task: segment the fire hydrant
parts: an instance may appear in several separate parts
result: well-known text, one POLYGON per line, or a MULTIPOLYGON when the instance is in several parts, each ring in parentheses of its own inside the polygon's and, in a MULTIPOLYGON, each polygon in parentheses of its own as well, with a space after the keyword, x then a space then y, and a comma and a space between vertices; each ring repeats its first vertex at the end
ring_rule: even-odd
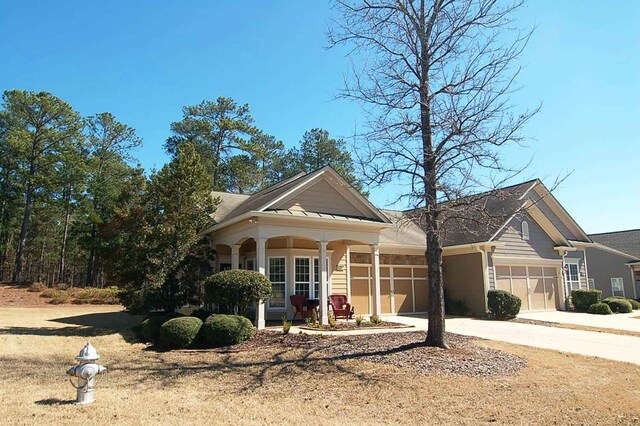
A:
POLYGON ((81 350, 78 356, 74 357, 78 361, 78 365, 70 368, 66 373, 70 376, 69 380, 77 391, 77 395, 76 404, 91 404, 94 400, 94 388, 96 375, 106 372, 106 368, 96 363, 100 357, 94 347, 88 342, 81 350), (77 385, 74 384, 71 377, 77 377, 77 385))

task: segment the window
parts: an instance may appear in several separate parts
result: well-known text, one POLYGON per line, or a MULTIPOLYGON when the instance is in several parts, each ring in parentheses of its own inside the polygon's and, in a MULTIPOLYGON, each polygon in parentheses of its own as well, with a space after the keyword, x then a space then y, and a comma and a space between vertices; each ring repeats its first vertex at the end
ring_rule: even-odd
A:
POLYGON ((307 298, 311 298, 310 289, 310 258, 306 257, 295 257, 295 276, 294 278, 295 294, 305 295, 307 298))
POLYGON ((525 240, 529 240, 529 228, 528 223, 527 221, 523 221, 521 224, 521 231, 522 239, 525 240))
POLYGON ((623 297, 625 296, 624 289, 624 283, 623 278, 611 278, 612 292, 613 296, 619 296, 623 297))
POLYGON ((272 285, 272 293, 269 300, 269 306, 272 307, 284 308, 285 306, 286 271, 286 257, 274 257, 269 259, 269 271, 268 275, 272 285))
POLYGON ((588 288, 591 289, 595 289, 595 284, 594 279, 590 278, 588 280, 588 288))
POLYGON ((579 269, 577 263, 567 263, 565 266, 565 274, 566 280, 570 290, 576 289, 580 289, 579 276, 579 269))
POLYGON ((255 271, 255 259, 247 259, 245 265, 246 270, 255 271))
POLYGON ((230 270, 232 269, 232 267, 231 263, 220 263, 219 268, 219 270, 220 272, 230 270))

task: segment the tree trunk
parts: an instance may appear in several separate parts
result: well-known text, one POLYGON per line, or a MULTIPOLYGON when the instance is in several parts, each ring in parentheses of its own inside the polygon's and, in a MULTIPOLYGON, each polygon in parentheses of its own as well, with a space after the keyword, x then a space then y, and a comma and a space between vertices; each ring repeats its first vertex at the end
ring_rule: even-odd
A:
POLYGON ((42 243, 42 244, 40 256, 38 266, 38 271, 37 275, 38 277, 37 281, 39 282, 43 282, 42 277, 43 270, 44 264, 45 243, 45 242, 42 243))
POLYGON ((95 224, 92 224, 91 235, 91 247, 88 259, 86 282, 85 281, 86 286, 92 286, 95 280, 96 262, 96 249, 95 242, 96 232, 96 228, 95 224))
POLYGON ((16 264, 12 280, 13 283, 17 283, 21 282, 25 248, 26 246, 27 233, 30 220, 31 212, 33 201, 33 191, 30 184, 28 184, 26 192, 25 206, 25 210, 22 223, 20 235, 16 251, 16 264))
MULTIPOLYGON (((58 282, 65 282, 65 258, 66 246, 68 235, 68 231, 70 216, 70 200, 68 195, 64 221, 62 238, 61 243, 60 252, 60 256, 58 268, 58 282)), ((70 191, 66 194, 70 194, 70 191)))

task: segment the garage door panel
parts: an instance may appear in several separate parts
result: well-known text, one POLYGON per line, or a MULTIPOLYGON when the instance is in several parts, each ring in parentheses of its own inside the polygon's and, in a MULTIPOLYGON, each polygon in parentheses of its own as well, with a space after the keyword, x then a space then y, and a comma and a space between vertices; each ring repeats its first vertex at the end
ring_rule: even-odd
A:
POLYGON ((415 298, 415 312, 426 312, 428 309, 428 289, 427 280, 414 280, 415 298))
POLYGON ((412 280, 394 280, 394 288, 395 304, 395 308, 398 313, 406 313, 414 311, 413 302, 412 280))
POLYGON ((545 310, 545 283, 544 279, 540 278, 530 278, 529 282, 531 287, 531 310, 545 310))
POLYGON ((381 295, 381 312, 387 314, 392 312, 391 307, 391 284, 390 280, 386 279, 380 279, 381 295))
POLYGON ((359 278, 368 277, 369 275, 369 267, 365 266, 351 266, 351 276, 355 278, 359 278))
POLYGON ((555 290, 557 285, 557 279, 553 278, 549 279, 550 278, 545 278, 544 283, 545 281, 546 300, 547 302, 546 309, 553 309, 557 308, 556 299, 556 294, 555 290))
POLYGON ((511 288, 510 278, 508 277, 503 277, 501 278, 497 278, 496 281, 496 287, 498 290, 502 290, 510 292, 512 291, 511 288))
POLYGON ((412 276, 412 268, 394 268, 393 272, 394 278, 398 277, 409 278, 412 276))
POLYGON ((365 279, 351 279, 351 303, 354 308, 355 313, 359 315, 366 315, 371 313, 370 306, 370 289, 369 280, 365 279))
POLYGON ((528 293, 527 278, 512 277, 512 289, 514 290, 511 292, 522 300, 522 310, 530 310, 528 303, 528 293))
POLYGON ((417 268, 413 268, 413 274, 414 278, 427 278, 427 268, 423 267, 415 267, 417 268))

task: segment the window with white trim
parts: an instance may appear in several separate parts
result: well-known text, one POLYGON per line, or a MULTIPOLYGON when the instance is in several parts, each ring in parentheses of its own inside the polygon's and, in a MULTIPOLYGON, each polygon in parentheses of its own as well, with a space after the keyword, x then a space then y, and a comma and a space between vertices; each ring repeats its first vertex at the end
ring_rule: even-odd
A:
POLYGON ((269 260, 269 268, 268 275, 272 285, 272 293, 269 300, 269 307, 285 308, 286 271, 286 257, 271 257, 269 260))
POLYGON ((319 280, 320 282, 319 275, 319 259, 320 258, 316 257, 313 260, 314 267, 313 280, 313 289, 314 293, 313 293, 315 298, 319 298, 319 280))
POLYGON ((523 240, 529 240, 530 235, 529 232, 529 226, 527 221, 523 221, 521 224, 521 235, 523 240))
POLYGON ((624 289, 624 282, 623 278, 611 278, 611 280, 612 292, 613 296, 619 296, 623 297, 625 296, 624 289))
POLYGON ((255 259, 247 259, 245 263, 245 266, 246 270, 255 271, 255 259))
POLYGON ((588 288, 591 289, 595 289, 595 283, 593 278, 589 278, 588 281, 588 288))
POLYGON ((311 276, 310 265, 310 257, 295 257, 295 269, 294 280, 295 294, 301 295, 305 295, 307 298, 311 298, 310 287, 310 280, 311 276))
POLYGON ((579 269, 577 263, 567 263, 565 266, 565 274, 566 280, 571 290, 580 288, 579 277, 579 269))

